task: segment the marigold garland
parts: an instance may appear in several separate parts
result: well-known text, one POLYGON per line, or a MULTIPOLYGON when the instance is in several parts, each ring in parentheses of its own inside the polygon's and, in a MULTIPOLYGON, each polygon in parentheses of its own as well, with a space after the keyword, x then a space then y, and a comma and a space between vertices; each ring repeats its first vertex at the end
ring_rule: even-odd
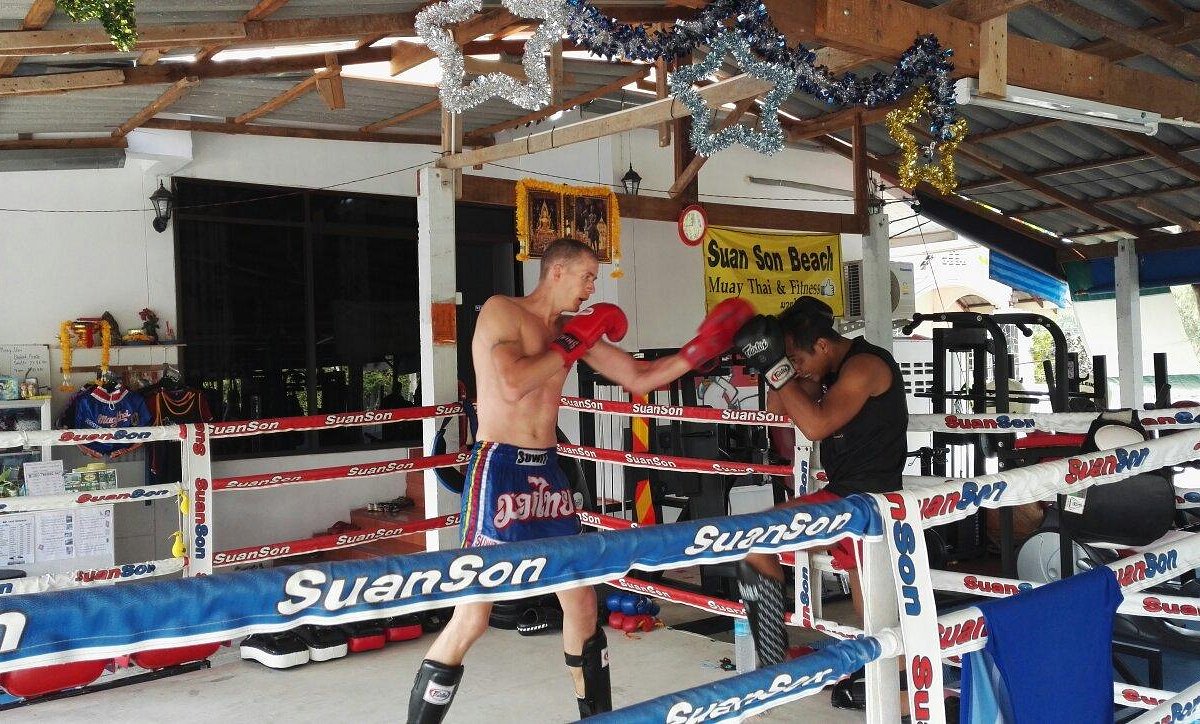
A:
POLYGON ((522 179, 516 183, 515 195, 516 213, 516 232, 520 248, 515 258, 519 261, 527 261, 530 257, 530 238, 531 220, 527 217, 528 195, 530 191, 538 191, 557 195, 559 199, 559 225, 561 230, 562 197, 569 195, 604 199, 611 211, 611 217, 608 221, 611 257, 614 268, 611 274, 611 278, 620 278, 624 275, 620 267, 621 252, 620 239, 620 214, 618 198, 611 188, 600 186, 575 186, 545 182, 535 179, 522 179))
POLYGON ((102 344, 100 362, 100 375, 102 376, 109 371, 109 366, 112 332, 110 323, 106 320, 101 320, 101 332, 102 344))
POLYGON ((952 193, 957 186, 954 154, 964 139, 968 130, 966 120, 960 118, 949 127, 950 137, 946 140, 932 141, 926 154, 934 163, 923 164, 919 162, 920 151, 915 136, 908 126, 915 123, 930 102, 930 95, 926 87, 920 87, 907 107, 889 112, 886 117, 886 124, 890 138, 901 148, 901 160, 898 167, 900 187, 911 192, 919 182, 926 181, 943 194, 952 193))
POLYGON ((65 392, 71 392, 76 389, 70 382, 70 376, 72 364, 72 356, 73 348, 70 329, 71 322, 67 321, 60 322, 59 336, 59 344, 62 355, 61 365, 62 379, 59 390, 65 392))

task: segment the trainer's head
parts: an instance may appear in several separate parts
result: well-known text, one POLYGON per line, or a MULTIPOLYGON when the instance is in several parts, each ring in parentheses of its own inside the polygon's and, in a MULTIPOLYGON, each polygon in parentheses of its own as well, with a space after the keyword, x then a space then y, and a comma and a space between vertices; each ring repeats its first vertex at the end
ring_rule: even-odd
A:
POLYGON ((835 363, 836 343, 844 338, 834 329, 834 316, 832 310, 825 302, 810 296, 801 296, 778 316, 785 336, 785 348, 800 376, 820 380, 833 371, 835 363))
POLYGON ((599 265, 598 257, 594 249, 579 240, 564 237, 551 242, 544 251, 541 260, 539 285, 546 285, 556 306, 564 311, 576 311, 594 294, 599 265))

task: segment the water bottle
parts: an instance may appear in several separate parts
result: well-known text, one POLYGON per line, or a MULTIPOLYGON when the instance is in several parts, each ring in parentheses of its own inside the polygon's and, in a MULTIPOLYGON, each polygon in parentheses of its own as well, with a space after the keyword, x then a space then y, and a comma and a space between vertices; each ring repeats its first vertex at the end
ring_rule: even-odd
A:
POLYGON ((734 642, 736 671, 740 674, 756 670, 756 656, 753 639, 750 630, 748 621, 743 618, 734 618, 734 642))

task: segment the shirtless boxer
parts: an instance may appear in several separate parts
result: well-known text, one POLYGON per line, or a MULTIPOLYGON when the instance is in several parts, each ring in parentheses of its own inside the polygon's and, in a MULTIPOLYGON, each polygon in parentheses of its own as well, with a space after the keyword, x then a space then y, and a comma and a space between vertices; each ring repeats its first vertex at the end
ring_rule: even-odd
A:
MULTIPOLYGON (((717 305, 701 324, 697 336, 675 355, 653 361, 639 360, 600 338, 620 342, 627 329, 627 319, 618 306, 603 302, 578 311, 595 291, 599 262, 591 247, 572 239, 558 239, 545 248, 538 286, 525 297, 492 296, 483 306, 475 328, 472 351, 477 384, 478 433, 467 468, 460 527, 460 542, 466 547, 576 534, 581 530, 569 486, 556 461, 556 428, 563 385, 573 363, 581 359, 632 394, 645 394, 718 357, 731 346, 735 333, 753 314, 747 302, 736 298, 717 305)), ((440 722, 449 707, 463 672, 462 662, 469 648, 487 630, 491 602, 460 604, 428 652, 417 673, 410 698, 408 720, 410 724, 440 722)), ((572 677, 581 718, 612 709, 605 633, 598 625, 595 589, 588 586, 557 593, 563 609, 563 638, 566 663, 572 677)))

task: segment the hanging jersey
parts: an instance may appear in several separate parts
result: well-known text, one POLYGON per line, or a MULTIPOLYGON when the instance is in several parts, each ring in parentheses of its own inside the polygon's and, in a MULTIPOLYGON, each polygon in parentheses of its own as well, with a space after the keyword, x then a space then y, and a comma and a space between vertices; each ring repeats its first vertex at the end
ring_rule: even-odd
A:
MULTIPOLYGON (((152 416, 152 425, 168 425, 210 422, 214 419, 207 401, 202 391, 191 389, 169 390, 157 385, 142 391, 152 416)), ((179 444, 172 442, 163 441, 148 445, 147 480, 152 483, 179 482, 182 478, 179 444)))
MULTIPOLYGON (((130 393, 126 388, 118 386, 112 393, 99 386, 77 400, 74 424, 75 428, 104 429, 143 426, 151 424, 152 418, 143 398, 139 395, 130 393)), ((92 442, 78 446, 88 455, 99 459, 121 457, 141 447, 142 443, 128 444, 124 443, 92 442)))

